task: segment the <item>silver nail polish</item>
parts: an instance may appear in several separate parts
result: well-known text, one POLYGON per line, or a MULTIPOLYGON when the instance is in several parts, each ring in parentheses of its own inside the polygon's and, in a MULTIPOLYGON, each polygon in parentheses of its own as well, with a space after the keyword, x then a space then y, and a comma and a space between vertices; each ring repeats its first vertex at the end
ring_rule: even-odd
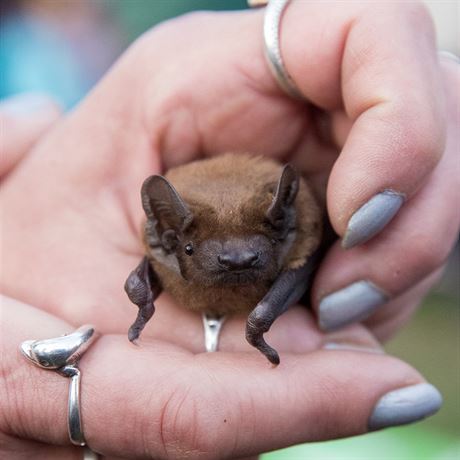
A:
POLYGON ((404 195, 400 193, 390 190, 386 190, 373 197, 353 214, 349 221, 345 236, 342 242, 342 247, 348 249, 367 241, 377 234, 389 223, 399 210, 404 202, 404 195))
POLYGON ((442 404, 442 396, 435 386, 427 383, 421 383, 392 391, 384 395, 377 403, 368 421, 368 428, 372 431, 388 427, 411 423, 422 419, 432 415, 438 411, 442 404))
POLYGON ((348 324, 360 321, 368 317, 380 306, 388 301, 389 297, 371 282, 362 280, 351 284, 344 288, 326 296, 321 301, 319 305, 319 322, 320 328, 327 331, 337 329, 348 324))

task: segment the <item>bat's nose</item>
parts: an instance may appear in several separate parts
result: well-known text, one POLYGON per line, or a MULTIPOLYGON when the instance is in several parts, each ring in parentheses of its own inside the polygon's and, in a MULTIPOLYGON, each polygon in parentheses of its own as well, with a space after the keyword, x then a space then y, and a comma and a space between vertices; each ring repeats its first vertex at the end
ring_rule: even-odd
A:
POLYGON ((230 250, 231 251, 226 251, 218 255, 218 261, 220 265, 229 270, 243 270, 248 269, 254 267, 257 263, 259 259, 260 254, 256 251, 246 250, 242 251, 230 250))

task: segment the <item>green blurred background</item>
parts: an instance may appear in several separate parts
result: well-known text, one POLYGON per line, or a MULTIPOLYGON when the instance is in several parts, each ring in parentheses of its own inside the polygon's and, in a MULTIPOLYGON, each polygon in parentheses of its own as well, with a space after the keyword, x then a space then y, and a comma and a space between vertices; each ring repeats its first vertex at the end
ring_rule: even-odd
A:
MULTIPOLYGON (((1 0, 0 69, 0 99, 24 91, 45 91, 53 95, 64 108, 70 108, 82 98, 126 47, 143 32, 159 22, 189 11, 206 9, 219 10, 246 8, 246 2, 241 0, 1 0)), ((413 364, 426 378, 440 389, 445 399, 445 404, 437 415, 420 424, 388 430, 350 439, 303 445, 264 455, 262 460, 300 459, 317 460, 375 459, 390 460, 460 460, 460 333, 459 250, 457 246, 450 259, 448 268, 439 286, 430 294, 413 320, 399 335, 386 345, 387 351, 413 364)), ((426 2, 433 14, 438 34, 439 47, 459 54, 460 40, 459 2, 454 0, 426 2)))

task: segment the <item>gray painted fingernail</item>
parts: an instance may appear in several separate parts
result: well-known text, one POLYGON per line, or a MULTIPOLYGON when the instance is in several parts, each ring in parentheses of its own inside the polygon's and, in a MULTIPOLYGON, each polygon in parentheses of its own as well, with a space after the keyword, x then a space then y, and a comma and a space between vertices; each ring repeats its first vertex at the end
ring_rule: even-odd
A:
POLYGON ((439 57, 448 59, 458 64, 460 64, 460 58, 455 54, 449 51, 443 50, 439 51, 438 52, 439 57))
POLYGON ((386 190, 373 197, 353 214, 349 221, 345 235, 342 242, 342 247, 348 249, 367 241, 377 234, 389 223, 399 210, 404 202, 404 195, 400 193, 390 190, 386 190))
POLYGON ((425 418, 432 415, 438 411, 442 404, 442 396, 435 386, 427 383, 421 383, 392 391, 384 395, 377 403, 368 421, 368 428, 372 431, 388 427, 411 423, 425 418))
POLYGON ((389 298, 386 294, 371 282, 362 280, 354 283, 323 298, 319 305, 319 322, 320 328, 327 331, 336 329, 351 323, 361 321, 369 316, 380 306, 386 302, 389 298))

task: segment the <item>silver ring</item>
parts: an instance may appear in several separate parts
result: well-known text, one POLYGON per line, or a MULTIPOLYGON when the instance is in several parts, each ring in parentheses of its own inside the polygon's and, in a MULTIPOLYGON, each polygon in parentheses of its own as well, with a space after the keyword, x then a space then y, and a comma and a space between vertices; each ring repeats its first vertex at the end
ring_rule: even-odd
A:
POLYGON ((220 332, 226 318, 225 316, 220 316, 212 315, 207 313, 203 313, 202 316, 203 324, 205 335, 205 348, 207 352, 213 352, 217 351, 218 347, 220 332))
POLYGON ((20 347, 21 351, 26 358, 35 365, 44 369, 54 370, 66 377, 70 378, 68 405, 68 431, 70 440, 74 445, 81 446, 86 446, 83 430, 81 415, 80 392, 81 373, 77 366, 78 362, 81 357, 98 336, 93 326, 88 325, 84 325, 72 333, 60 337, 41 340, 28 340, 23 342, 20 347))
POLYGON ((286 68, 281 54, 280 43, 280 30, 282 17, 290 0, 257 0, 248 0, 249 6, 261 6, 266 4, 263 30, 265 55, 270 69, 273 75, 280 86, 288 95, 296 99, 305 100, 305 98, 300 91, 292 78, 286 68))

